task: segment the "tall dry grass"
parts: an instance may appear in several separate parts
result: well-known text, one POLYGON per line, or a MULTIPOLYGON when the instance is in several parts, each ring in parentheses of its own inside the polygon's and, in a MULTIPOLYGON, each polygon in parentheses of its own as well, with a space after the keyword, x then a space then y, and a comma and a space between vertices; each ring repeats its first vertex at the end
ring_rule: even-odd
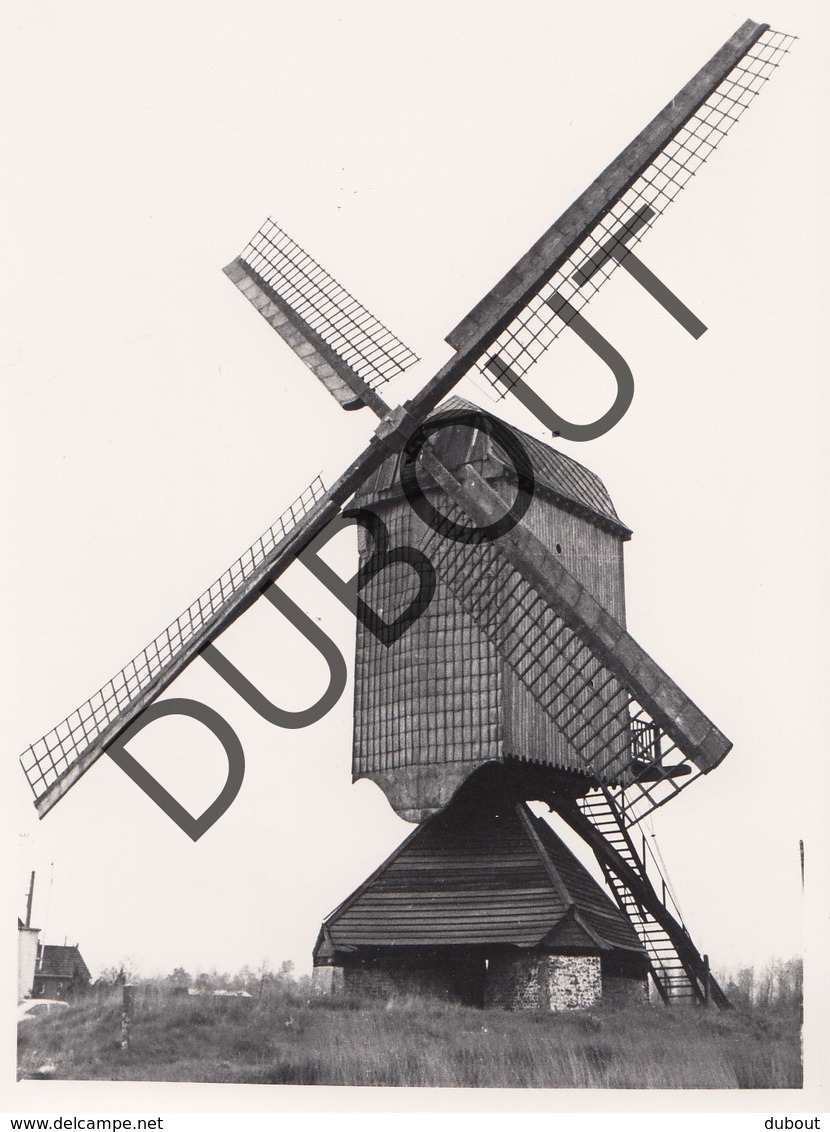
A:
POLYGON ((250 999, 175 996, 159 987, 136 988, 131 1051, 120 1051, 121 990, 91 994, 67 1014, 24 1024, 19 1031, 19 1071, 23 1077, 44 1073, 66 1079, 111 1079, 291 1084, 575 1088, 793 1088, 801 1085, 800 1022, 798 1010, 746 1008, 720 1013, 713 1009, 649 1006, 599 1009, 560 1014, 480 1010, 421 999, 400 999, 388 1004, 344 998, 310 1001, 289 988, 279 994, 250 999))

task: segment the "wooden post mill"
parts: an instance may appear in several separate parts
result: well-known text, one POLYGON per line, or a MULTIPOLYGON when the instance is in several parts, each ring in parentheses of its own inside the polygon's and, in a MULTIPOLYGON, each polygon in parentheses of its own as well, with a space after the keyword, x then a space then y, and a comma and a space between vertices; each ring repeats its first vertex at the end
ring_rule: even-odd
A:
MULTIPOLYGON (((675 791, 694 768, 677 756, 665 764, 659 729, 633 712, 625 687, 559 619, 544 618, 518 573, 512 587, 497 562, 486 561, 470 574, 471 551, 480 559, 485 548, 453 540, 417 513, 405 491, 401 457, 389 457, 354 499, 352 510, 368 509, 382 520, 392 546, 408 546, 442 564, 432 598, 404 634, 390 643, 359 621, 357 630, 353 776, 377 782, 398 814, 417 826, 402 846, 325 920, 314 951, 316 987, 374 994, 435 994, 471 1004, 555 1010, 591 1005, 600 999, 644 1000, 650 971, 667 999, 704 993, 703 965, 681 925, 666 933, 671 914, 646 877, 646 863, 626 826, 620 794, 636 785, 642 803, 659 783, 675 791), (617 880, 614 902, 542 817, 534 816, 527 802, 543 801, 586 837, 609 875, 620 859, 651 889, 650 911, 617 880), (508 652, 505 617, 516 645, 508 652), (487 611, 499 609, 498 628, 487 611)), ((522 523, 621 627, 625 624, 623 545, 630 537, 600 479, 571 458, 454 397, 430 418, 434 448, 443 465, 459 479, 476 473, 508 507, 517 490, 517 451, 531 466, 534 489, 522 523)), ((417 572, 403 562, 375 573, 361 590, 369 606, 389 621, 418 600, 417 572)), ((454 517, 452 501, 434 483, 423 494, 433 513, 454 517)), ((361 532, 362 560, 368 561, 373 539, 361 532)))
MULTIPOLYGON (((619 267, 695 339, 707 329, 631 250, 695 176, 777 70, 794 38, 747 19, 446 337, 453 354, 409 400, 392 408, 378 391, 419 358, 269 218, 224 272, 345 410, 370 410, 380 419, 366 447, 327 489, 319 478, 181 615, 88 700, 24 751, 20 761, 44 817, 106 752, 195 841, 226 811, 241 786, 244 762, 237 736, 223 791, 198 819, 188 814, 122 747, 152 716, 147 709, 192 662, 202 659, 275 726, 305 726, 322 717, 346 685, 344 660, 337 654, 342 682, 305 713, 284 713, 241 679, 213 642, 262 595, 285 612, 277 581, 295 559, 302 562, 344 513, 360 526, 361 567, 355 592, 341 578, 328 587, 358 612, 352 775, 374 781, 414 831, 390 857, 324 920, 314 951, 316 989, 428 994, 512 1008, 571 1009, 610 999, 640 1001, 650 984, 665 1002, 681 999, 729 1005, 691 939, 642 827, 642 820, 724 759, 732 744, 639 645, 626 628, 622 546, 630 536, 600 479, 574 460, 452 395, 468 375, 516 398, 552 432, 570 440, 592 440, 618 423, 631 402, 634 381, 626 364, 580 313, 619 267), (604 416, 587 427, 562 419, 524 379, 566 329, 609 365, 617 383, 617 399, 604 416), (546 804, 593 852, 607 887, 600 886, 530 803, 546 804)), ((184 700, 155 705, 154 715, 175 712, 184 700)), ((315 639, 327 638, 296 608, 315 639)))

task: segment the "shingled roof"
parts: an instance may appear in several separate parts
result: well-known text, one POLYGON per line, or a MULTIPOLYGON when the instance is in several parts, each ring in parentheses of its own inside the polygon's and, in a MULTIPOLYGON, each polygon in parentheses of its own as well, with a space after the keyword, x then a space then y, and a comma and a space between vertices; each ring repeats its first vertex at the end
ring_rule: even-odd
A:
MULTIPOLYGON (((523 445, 531 462, 538 490, 568 509, 572 510, 627 539, 632 533, 620 520, 605 486, 598 476, 574 460, 510 424, 509 430, 523 445)), ((435 435, 435 444, 451 469, 470 462, 489 479, 499 479, 513 471, 505 463, 494 440, 477 430, 459 429, 455 439, 445 430, 435 435)), ((394 498, 401 494, 398 479, 398 457, 392 455, 367 480, 356 497, 356 504, 382 497, 394 498)), ((477 406, 454 395, 440 405, 429 417, 432 421, 461 412, 485 412, 477 406)))
POLYGON ((44 945, 37 971, 38 977, 64 978, 71 979, 75 978, 88 982, 90 978, 90 973, 81 955, 77 945, 44 945))
POLYGON ((325 920, 315 953, 318 958, 365 948, 506 945, 522 947, 578 948, 602 953, 618 949, 640 953, 644 950, 631 924, 547 824, 521 802, 505 805, 498 814, 460 808, 456 802, 421 825, 365 883, 325 920))

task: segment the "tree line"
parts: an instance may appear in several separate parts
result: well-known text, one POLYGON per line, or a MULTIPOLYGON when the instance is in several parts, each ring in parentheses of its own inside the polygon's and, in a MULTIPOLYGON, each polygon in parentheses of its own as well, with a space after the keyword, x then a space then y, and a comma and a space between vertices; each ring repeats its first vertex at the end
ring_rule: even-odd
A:
POLYGON ((799 956, 787 960, 773 959, 762 969, 757 971, 751 966, 740 968, 736 973, 717 977, 731 1003, 736 1006, 764 1008, 770 1007, 785 1008, 801 1008, 803 999, 803 959, 799 956))
MULTIPOLYGON (((254 969, 245 965, 237 973, 222 972, 215 968, 191 974, 180 965, 168 974, 143 978, 132 961, 126 960, 118 966, 104 968, 94 985, 103 989, 128 982, 170 990, 210 993, 217 990, 244 991, 255 997, 288 991, 304 994, 310 993, 310 975, 296 975, 294 962, 286 959, 275 969, 267 961, 254 969)), ((787 960, 773 959, 760 969, 750 966, 743 967, 734 972, 714 972, 731 1003, 736 1007, 801 1009, 803 997, 803 959, 798 956, 787 960)))
POLYGON ((150 977, 142 977, 133 961, 124 961, 120 965, 104 968, 95 982, 95 987, 105 989, 128 983, 138 983, 144 986, 172 990, 208 993, 219 990, 244 991, 255 997, 287 990, 310 991, 310 975, 295 975, 295 963, 291 960, 285 960, 275 969, 267 961, 254 970, 246 964, 236 973, 223 972, 215 968, 205 971, 197 971, 192 974, 180 965, 167 974, 150 977))

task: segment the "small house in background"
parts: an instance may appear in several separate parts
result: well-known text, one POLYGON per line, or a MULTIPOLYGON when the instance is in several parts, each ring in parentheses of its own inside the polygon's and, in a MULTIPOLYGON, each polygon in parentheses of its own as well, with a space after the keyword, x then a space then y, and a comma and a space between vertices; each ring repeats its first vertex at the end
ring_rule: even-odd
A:
POLYGON ((39 946, 39 928, 34 928, 23 922, 18 916, 18 984, 17 988, 18 1002, 32 995, 39 946))
POLYGON ((39 948, 37 966, 34 977, 33 997, 56 999, 69 999, 84 991, 89 986, 91 975, 77 945, 44 945, 39 948))
POLYGON ((90 972, 80 953, 78 945, 42 945, 39 941, 40 929, 31 927, 32 909, 36 874, 32 871, 28 891, 25 923, 18 917, 18 1001, 31 997, 57 999, 71 998, 88 987, 91 980, 90 972))

